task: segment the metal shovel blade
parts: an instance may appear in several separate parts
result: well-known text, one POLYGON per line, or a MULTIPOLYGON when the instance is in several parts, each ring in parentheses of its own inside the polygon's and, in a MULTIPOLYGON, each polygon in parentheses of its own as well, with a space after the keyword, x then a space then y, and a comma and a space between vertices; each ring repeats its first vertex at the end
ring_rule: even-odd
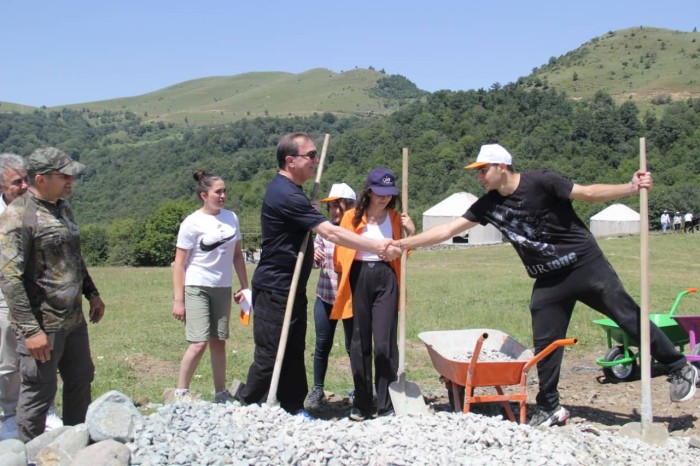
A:
POLYGON ((428 414, 429 411, 419 387, 416 383, 405 381, 405 374, 401 374, 398 380, 389 384, 389 392, 394 410, 397 416, 403 416, 411 414, 428 414))

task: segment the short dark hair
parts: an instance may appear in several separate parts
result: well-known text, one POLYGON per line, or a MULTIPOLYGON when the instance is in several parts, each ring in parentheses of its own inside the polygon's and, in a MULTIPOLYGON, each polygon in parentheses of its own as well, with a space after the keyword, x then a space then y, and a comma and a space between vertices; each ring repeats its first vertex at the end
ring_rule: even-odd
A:
POLYGON ((312 140, 311 138, 306 132, 296 132, 287 134, 281 137, 277 146, 276 155, 279 169, 283 169, 286 165, 285 158, 289 155, 294 156, 298 155, 298 139, 312 140))

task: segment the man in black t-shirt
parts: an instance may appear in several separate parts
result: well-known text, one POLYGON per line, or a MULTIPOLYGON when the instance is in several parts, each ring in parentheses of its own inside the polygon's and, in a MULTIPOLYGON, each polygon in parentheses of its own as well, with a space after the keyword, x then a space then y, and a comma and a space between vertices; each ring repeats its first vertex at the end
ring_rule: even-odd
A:
MULTIPOLYGON (((390 245, 391 240, 377 241, 367 239, 348 230, 332 224, 324 215, 314 208, 302 188, 303 183, 315 175, 315 167, 319 161, 314 141, 305 133, 293 133, 281 137, 277 149, 278 173, 268 185, 261 211, 262 242, 260 259, 252 279, 254 317, 253 328, 255 346, 254 360, 249 369, 247 381, 235 390, 234 396, 244 404, 261 403, 267 399, 297 257, 305 237, 312 231, 332 242, 354 249, 375 253, 387 261, 400 255, 398 247, 390 245)), ((280 375, 277 397, 282 408, 291 413, 303 413, 303 403, 308 390, 304 360, 307 314, 306 287, 313 261, 313 241, 309 240, 298 280, 284 359, 280 375)))
MULTIPOLYGON (((512 158, 506 149, 496 143, 482 146, 476 162, 464 167, 477 170, 478 180, 488 192, 474 203, 462 217, 396 243, 403 249, 432 245, 453 237, 479 224, 493 224, 509 240, 520 257, 529 276, 535 279, 530 304, 535 352, 539 352, 552 342, 565 337, 575 303, 579 301, 611 318, 634 340, 640 341, 640 308, 624 289, 620 280, 604 256, 593 236, 576 214, 570 201, 604 202, 638 194, 641 188, 652 189, 652 178, 649 172, 637 171, 629 183, 616 185, 606 184, 578 185, 553 172, 545 170, 518 173, 513 170, 512 158)), ((651 355, 658 361, 666 365, 671 374, 670 396, 672 401, 688 401, 694 396, 698 379, 697 371, 657 326, 651 323, 651 355)), ((570 413, 559 404, 558 384, 564 348, 560 348, 538 363, 539 391, 537 398, 538 409, 529 425, 545 425, 564 424, 570 413)))

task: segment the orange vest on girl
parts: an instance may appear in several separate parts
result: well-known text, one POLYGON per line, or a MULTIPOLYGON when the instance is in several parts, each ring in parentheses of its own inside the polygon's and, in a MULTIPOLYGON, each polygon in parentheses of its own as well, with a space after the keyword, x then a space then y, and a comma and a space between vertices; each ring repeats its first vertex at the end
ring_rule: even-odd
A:
MULTIPOLYGON (((335 302, 330 315, 330 319, 335 320, 346 319, 353 316, 352 305, 352 292, 350 284, 350 270, 356 254, 356 250, 338 245, 336 245, 334 255, 334 267, 338 275, 338 288, 335 302)), ((357 234, 362 234, 362 231, 366 225, 367 218, 365 213, 356 228, 352 223, 355 213, 355 209, 349 209, 344 215, 341 221, 340 226, 349 230, 353 231, 357 234)), ((392 229, 392 236, 394 240, 400 240, 402 228, 400 214, 389 208, 388 213, 392 229)), ((401 255, 395 259, 389 262, 396 275, 398 283, 400 276, 401 255)))

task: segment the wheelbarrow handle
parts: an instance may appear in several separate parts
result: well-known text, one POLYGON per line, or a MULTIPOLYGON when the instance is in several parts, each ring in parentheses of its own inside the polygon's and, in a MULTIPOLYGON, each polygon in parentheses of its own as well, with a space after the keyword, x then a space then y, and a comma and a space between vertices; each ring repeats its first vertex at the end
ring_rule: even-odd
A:
POLYGON ((470 363, 471 365, 475 365, 476 364, 481 351, 482 346, 484 341, 485 340, 489 337, 488 333, 484 332, 483 334, 479 336, 475 345, 470 363))
POLYGON ((533 366, 538 362, 560 347, 565 346, 571 346, 577 343, 578 340, 575 338, 571 338, 567 339, 563 339, 557 340, 551 343, 541 351, 534 357, 527 362, 523 368, 523 374, 525 373, 533 366))
POLYGON ((485 340, 489 337, 488 333, 484 332, 477 340, 467 372, 467 380, 466 384, 471 386, 471 381, 473 380, 477 362, 479 357, 484 340, 485 340))
POLYGON ((684 290, 678 294, 669 312, 669 316, 673 316, 678 306, 680 301, 686 294, 690 294, 695 293, 699 290, 698 289, 693 287, 694 288, 689 288, 685 290, 684 290))

